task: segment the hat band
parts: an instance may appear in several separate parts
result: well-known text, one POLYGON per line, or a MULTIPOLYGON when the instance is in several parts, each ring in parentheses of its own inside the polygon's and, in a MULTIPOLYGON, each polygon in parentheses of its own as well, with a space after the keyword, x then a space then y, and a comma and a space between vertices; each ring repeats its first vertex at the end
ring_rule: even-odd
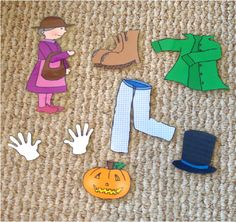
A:
POLYGON ((188 166, 198 169, 207 169, 210 167, 207 165, 195 165, 183 160, 180 161, 188 166))

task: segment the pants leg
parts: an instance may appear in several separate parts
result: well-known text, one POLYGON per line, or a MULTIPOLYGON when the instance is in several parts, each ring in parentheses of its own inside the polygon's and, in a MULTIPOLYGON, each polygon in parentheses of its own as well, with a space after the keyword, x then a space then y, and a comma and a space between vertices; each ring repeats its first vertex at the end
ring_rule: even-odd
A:
POLYGON ((46 94, 46 103, 47 105, 51 105, 51 101, 53 94, 46 94))
POLYGON ((176 128, 172 127, 160 122, 158 122, 150 117, 150 99, 151 89, 146 89, 148 90, 135 90, 134 98, 133 100, 134 120, 134 127, 138 130, 144 133, 170 141, 174 135, 175 129, 176 128))
POLYGON ((38 106, 41 107, 45 107, 46 105, 46 98, 47 94, 38 94, 38 106))
POLYGON ((116 105, 113 120, 113 122, 111 140, 111 150, 118 152, 128 152, 129 139, 130 133, 130 118, 133 95, 134 90, 123 82, 122 82, 119 89, 117 97, 116 105))

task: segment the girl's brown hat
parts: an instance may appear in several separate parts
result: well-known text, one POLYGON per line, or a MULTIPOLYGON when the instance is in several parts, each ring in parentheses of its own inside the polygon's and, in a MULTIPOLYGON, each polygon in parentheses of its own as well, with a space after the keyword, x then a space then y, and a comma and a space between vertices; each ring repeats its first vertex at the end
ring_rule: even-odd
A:
POLYGON ((64 20, 62 18, 55 16, 50 16, 45 18, 40 22, 40 26, 31 27, 33 28, 44 29, 53 28, 62 27, 66 27, 74 25, 75 24, 66 24, 64 20))

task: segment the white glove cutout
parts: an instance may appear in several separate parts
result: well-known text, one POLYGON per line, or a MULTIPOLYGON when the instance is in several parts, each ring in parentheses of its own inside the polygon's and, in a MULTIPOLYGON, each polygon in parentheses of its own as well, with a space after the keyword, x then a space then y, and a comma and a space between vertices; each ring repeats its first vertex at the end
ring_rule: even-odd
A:
POLYGON ((38 146, 41 142, 41 140, 37 140, 34 145, 31 145, 32 140, 32 136, 31 133, 28 133, 27 136, 27 141, 25 141, 23 136, 22 133, 18 133, 18 137, 20 141, 20 142, 12 136, 10 136, 10 140, 15 144, 9 144, 7 145, 13 148, 26 158, 28 160, 33 160, 40 156, 38 152, 37 153, 38 146))
POLYGON ((90 137, 93 131, 93 129, 90 129, 88 133, 88 124, 86 123, 83 130, 83 136, 81 133, 81 128, 79 124, 76 125, 77 135, 70 129, 68 129, 69 134, 70 134, 74 141, 73 142, 67 141, 69 140, 64 140, 64 142, 65 144, 69 144, 73 149, 73 154, 82 154, 86 152, 86 148, 88 144, 89 140, 90 137))

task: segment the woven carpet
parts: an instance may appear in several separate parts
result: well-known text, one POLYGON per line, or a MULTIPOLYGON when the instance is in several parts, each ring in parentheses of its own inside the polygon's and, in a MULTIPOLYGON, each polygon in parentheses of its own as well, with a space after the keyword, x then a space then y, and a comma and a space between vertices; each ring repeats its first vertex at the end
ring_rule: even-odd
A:
POLYGON ((1 160, 1 221, 8 221, 218 221, 236 221, 235 190, 236 173, 235 164, 236 143, 235 134, 235 101, 235 77, 236 53, 235 29, 236 1, 163 1, 159 2, 141 1, 114 2, 48 1, 33 2, 1 1, 1 10, 1 141, 2 145, 1 160), (75 50, 76 54, 69 59, 72 71, 67 77, 68 93, 55 95, 53 103, 65 106, 65 111, 55 115, 40 114, 35 111, 37 104, 37 95, 25 91, 26 83, 37 59, 37 48, 40 37, 33 27, 38 25, 43 18, 50 15, 56 15, 64 18, 67 23, 75 23, 59 41, 64 50, 75 50), (218 63, 219 72, 223 81, 230 87, 229 91, 220 90, 203 92, 195 91, 176 83, 163 80, 177 59, 178 53, 168 52, 156 54, 151 48, 150 41, 163 38, 183 38, 182 33, 214 35, 216 40, 222 45, 223 57, 218 63), (153 86, 151 98, 151 115, 154 119, 176 127, 176 134, 171 142, 166 141, 146 135, 132 128, 128 155, 111 152, 110 146, 111 128, 117 92, 123 78, 131 78, 145 81, 153 86), (129 194, 122 199, 107 201, 96 198, 87 193, 82 185, 83 174, 92 167, 106 165, 106 160, 121 161, 128 165, 124 168, 131 174, 132 184, 129 194), (217 168, 216 173, 209 175, 190 174, 176 169, 170 162, 181 158, 184 131, 191 129, 206 131, 215 135, 217 140, 211 164, 217 168), (140 29, 139 48, 141 63, 121 70, 110 70, 94 67, 91 61, 92 51, 103 47, 111 49, 116 45, 112 37, 130 29, 140 29), (17 137, 18 132, 25 134, 32 131, 34 141, 41 138, 42 142, 39 147, 40 158, 29 162, 6 144, 10 143, 9 136, 17 137), (63 143, 63 139, 69 139, 68 128, 74 129, 77 123, 84 125, 87 121, 94 130, 85 155, 73 155, 71 147, 63 143))

